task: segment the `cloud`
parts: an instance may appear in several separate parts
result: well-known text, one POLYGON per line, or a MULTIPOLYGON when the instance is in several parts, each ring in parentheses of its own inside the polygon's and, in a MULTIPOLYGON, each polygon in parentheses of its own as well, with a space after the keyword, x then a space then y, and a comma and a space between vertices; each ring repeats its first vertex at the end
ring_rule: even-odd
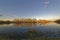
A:
POLYGON ((44 7, 48 7, 49 3, 49 1, 45 1, 44 3, 44 7))
POLYGON ((47 1, 43 3, 46 5, 49 4, 49 1, 47 1))

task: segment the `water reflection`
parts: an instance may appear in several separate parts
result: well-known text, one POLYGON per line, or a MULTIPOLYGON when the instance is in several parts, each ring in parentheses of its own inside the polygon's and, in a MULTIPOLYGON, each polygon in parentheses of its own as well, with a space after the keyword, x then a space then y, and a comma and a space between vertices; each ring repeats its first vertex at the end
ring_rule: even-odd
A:
MULTIPOLYGON (((35 38, 33 39, 37 38, 50 38, 54 37, 52 38, 60 37, 60 23, 58 28, 58 24, 54 23, 55 22, 51 22, 49 23, 17 23, 5 24, 0 24, 0 36, 3 40, 3 38, 7 39, 11 39, 15 40, 16 38, 16 40, 25 39, 32 38, 30 39, 35 38), (43 25, 45 26, 40 26, 43 25), (54 25, 54 29, 53 27, 54 25), (4 26, 4 27, 3 28, 3 26, 4 26)), ((41 39, 39 39, 39 40, 40 40, 41 39)), ((44 39, 44 40, 45 40, 46 39, 44 39)))
POLYGON ((30 26, 37 25, 37 23, 22 23, 18 24, 13 24, 13 26, 30 26))
POLYGON ((33 29, 34 30, 30 29, 25 32, 19 32, 21 31, 17 32, 18 31, 4 33, 0 33, 0 38, 2 38, 9 39, 7 38, 11 39, 15 40, 13 39, 18 39, 18 40, 32 38, 30 39, 34 38, 35 39, 36 38, 41 39, 39 38, 44 38, 44 40, 46 40, 46 38, 53 38, 60 37, 60 32, 59 30, 56 34, 56 32, 50 32, 52 31, 47 32, 49 31, 43 32, 41 31, 43 30, 37 31, 33 29))
POLYGON ((32 26, 41 25, 45 25, 50 24, 55 22, 51 22, 49 23, 16 23, 4 24, 0 24, 0 26, 8 26, 6 25, 11 26, 32 26))

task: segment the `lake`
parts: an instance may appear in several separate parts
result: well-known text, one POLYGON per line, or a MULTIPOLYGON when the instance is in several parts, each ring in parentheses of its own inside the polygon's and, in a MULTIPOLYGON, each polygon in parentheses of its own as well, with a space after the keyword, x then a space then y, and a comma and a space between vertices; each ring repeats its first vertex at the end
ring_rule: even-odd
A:
MULTIPOLYGON (((9 39, 12 40, 18 40, 19 39, 20 40, 25 39, 34 38, 34 39, 37 38, 35 39, 42 38, 60 38, 60 24, 54 23, 41 24, 39 23, 21 23, 19 24, 0 24, 0 39, 2 40, 6 40, 4 39, 9 40, 9 39)), ((31 39, 31 40, 32 40, 33 39, 31 39)))

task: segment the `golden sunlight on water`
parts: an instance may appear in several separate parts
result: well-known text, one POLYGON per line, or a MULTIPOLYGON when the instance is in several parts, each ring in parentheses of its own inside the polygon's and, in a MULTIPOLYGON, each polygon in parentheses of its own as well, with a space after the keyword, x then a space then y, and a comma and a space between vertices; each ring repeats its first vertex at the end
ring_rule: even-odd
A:
POLYGON ((29 26, 27 27, 31 26, 29 27, 36 26, 60 26, 60 24, 58 24, 54 22, 50 22, 44 23, 46 22, 42 22, 40 23, 17 23, 5 24, 0 24, 0 27, 5 26, 17 26, 15 27, 20 26, 24 26, 26 27, 29 26))

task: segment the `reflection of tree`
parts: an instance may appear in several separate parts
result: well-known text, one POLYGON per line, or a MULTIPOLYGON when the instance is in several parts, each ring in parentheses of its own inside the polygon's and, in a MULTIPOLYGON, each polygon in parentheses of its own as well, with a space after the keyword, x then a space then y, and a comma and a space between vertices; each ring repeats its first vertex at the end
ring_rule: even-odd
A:
POLYGON ((35 23, 20 23, 18 24, 14 23, 13 26, 29 26, 38 25, 35 23))

